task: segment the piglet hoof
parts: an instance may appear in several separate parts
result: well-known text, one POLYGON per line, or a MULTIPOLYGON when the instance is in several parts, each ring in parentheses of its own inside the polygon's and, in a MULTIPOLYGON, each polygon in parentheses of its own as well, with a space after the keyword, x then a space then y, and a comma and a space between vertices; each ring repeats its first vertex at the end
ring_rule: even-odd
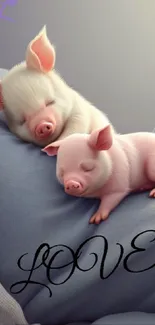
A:
POLYGON ((155 188, 151 190, 149 194, 149 197, 154 198, 155 198, 155 188))
POLYGON ((109 216, 109 213, 104 211, 105 212, 101 212, 99 211, 93 215, 90 219, 89 223, 94 224, 92 223, 98 224, 102 221, 106 220, 109 216))

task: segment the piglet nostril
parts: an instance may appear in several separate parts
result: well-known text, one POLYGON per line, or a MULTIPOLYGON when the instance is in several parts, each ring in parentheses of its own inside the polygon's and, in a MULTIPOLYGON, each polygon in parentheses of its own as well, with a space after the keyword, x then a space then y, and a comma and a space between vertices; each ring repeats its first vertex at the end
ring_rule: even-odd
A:
POLYGON ((73 185, 73 188, 79 188, 79 184, 75 184, 77 185, 73 185))
POLYGON ((41 122, 41 123, 37 125, 35 132, 36 137, 39 137, 37 138, 41 137, 45 138, 51 135, 54 131, 54 127, 53 123, 49 122, 44 122, 45 121, 41 122))
POLYGON ((50 126, 48 124, 46 127, 47 130, 50 130, 50 126))
POLYGON ((70 194, 77 193, 77 194, 81 192, 82 190, 82 186, 79 182, 71 180, 65 183, 65 191, 70 194))

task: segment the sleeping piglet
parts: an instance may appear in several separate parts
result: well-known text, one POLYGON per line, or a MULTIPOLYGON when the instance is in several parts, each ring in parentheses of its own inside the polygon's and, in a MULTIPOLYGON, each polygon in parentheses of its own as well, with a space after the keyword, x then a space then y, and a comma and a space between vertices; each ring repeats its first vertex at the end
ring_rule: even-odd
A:
POLYGON ((10 130, 20 138, 27 142, 32 142, 42 147, 58 139, 62 139, 73 133, 88 133, 109 123, 107 116, 89 102, 77 92, 67 85, 67 84, 54 69, 55 67, 56 55, 55 48, 48 39, 45 26, 40 32, 28 45, 26 50, 25 61, 13 67, 2 79, 0 85, 0 110, 3 110, 10 130))
POLYGON ((74 134, 69 136, 63 140, 58 141, 45 147, 42 151, 46 152, 50 156, 57 155, 56 175, 59 181, 64 187, 66 193, 77 197, 100 198, 101 202, 98 211, 91 217, 90 222, 98 224, 101 221, 107 219, 110 213, 129 193, 144 190, 150 190, 150 197, 155 197, 155 134, 143 132, 120 135, 111 133, 111 126, 109 125, 99 130, 95 130, 90 134, 74 134))

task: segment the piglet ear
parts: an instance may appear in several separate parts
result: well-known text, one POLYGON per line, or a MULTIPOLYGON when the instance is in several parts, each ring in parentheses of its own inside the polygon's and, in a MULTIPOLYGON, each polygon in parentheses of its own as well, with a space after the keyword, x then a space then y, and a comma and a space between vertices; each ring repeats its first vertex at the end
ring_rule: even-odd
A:
POLYGON ((42 149, 40 150, 44 152, 49 156, 53 156, 57 155, 57 153, 61 143, 61 141, 56 141, 48 145, 42 149))
POLYGON ((48 38, 46 32, 46 26, 44 26, 40 32, 29 44, 27 48, 26 55, 26 63, 28 68, 38 70, 36 71, 47 73, 54 68, 55 64, 55 50, 48 38))
POLYGON ((95 131, 90 134, 88 142, 90 146, 94 149, 98 151, 105 150, 109 150, 112 145, 113 140, 112 135, 111 129, 110 125, 107 125, 105 128, 98 130, 95 131))
POLYGON ((0 80, 0 111, 4 110, 3 109, 3 102, 2 89, 2 85, 0 80))

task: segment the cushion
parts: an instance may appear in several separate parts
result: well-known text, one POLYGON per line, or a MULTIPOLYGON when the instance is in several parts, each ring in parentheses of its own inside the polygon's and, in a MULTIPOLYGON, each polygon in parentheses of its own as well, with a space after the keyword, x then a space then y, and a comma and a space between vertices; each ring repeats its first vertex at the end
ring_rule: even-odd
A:
MULTIPOLYGON (((155 309, 155 289, 154 285, 155 271, 155 261, 154 257, 155 245, 155 200, 149 198, 147 192, 131 195, 122 202, 113 212, 107 220, 99 225, 89 225, 89 219, 98 207, 99 201, 94 199, 74 198, 64 193, 56 178, 55 170, 56 166, 56 157, 49 157, 33 144, 24 143, 9 131, 2 112, 0 118, 0 241, 0 280, 2 284, 21 305, 29 322, 34 323, 38 322, 42 324, 64 324, 76 322, 93 322, 111 314, 137 311, 138 312, 153 313, 155 309)), ((0 71, 1 77, 4 72, 0 71)))

